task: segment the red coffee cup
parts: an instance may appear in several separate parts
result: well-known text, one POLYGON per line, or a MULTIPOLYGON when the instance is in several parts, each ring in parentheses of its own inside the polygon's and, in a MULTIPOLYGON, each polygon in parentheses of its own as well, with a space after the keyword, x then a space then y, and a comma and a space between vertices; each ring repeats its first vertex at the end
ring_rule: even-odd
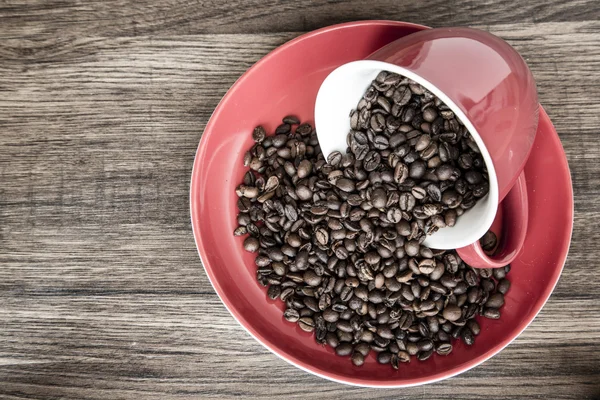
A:
POLYGON ((519 252, 526 236, 528 209, 525 181, 523 170, 534 141, 538 123, 538 100, 534 78, 522 57, 502 39, 484 31, 468 28, 442 28, 421 31, 392 42, 370 55, 367 59, 346 64, 333 71, 325 80, 320 88, 315 107, 315 121, 318 132, 327 132, 333 140, 318 138, 325 155, 341 146, 333 138, 347 133, 349 129, 348 111, 354 107, 372 80, 383 70, 399 73, 420 84, 441 99, 464 124, 477 144, 486 163, 489 177, 489 194, 461 216, 454 227, 441 229, 426 239, 425 244, 433 248, 457 248, 462 259, 473 267, 486 268, 500 267, 512 262, 519 252), (503 210, 504 220, 500 244, 494 256, 486 256, 478 241, 492 224, 500 206, 503 210), (338 122, 342 120, 348 121, 346 126, 338 122))

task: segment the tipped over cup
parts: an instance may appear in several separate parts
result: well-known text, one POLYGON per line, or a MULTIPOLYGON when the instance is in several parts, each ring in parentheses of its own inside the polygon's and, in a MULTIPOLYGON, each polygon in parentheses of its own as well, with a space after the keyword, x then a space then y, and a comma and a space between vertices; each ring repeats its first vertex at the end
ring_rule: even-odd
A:
POLYGON ((459 217, 453 227, 443 228, 426 237, 424 244, 436 249, 456 249, 463 260, 472 267, 487 268, 501 267, 512 262, 522 248, 527 230, 528 207, 526 185, 523 170, 533 145, 537 129, 539 106, 534 78, 522 57, 502 39, 484 31, 468 28, 440 28, 417 32, 388 44, 365 59, 344 64, 329 74, 320 87, 315 104, 315 123, 321 148, 325 157, 334 151, 346 151, 346 137, 350 129, 349 115, 373 80, 382 71, 397 73, 416 82, 443 101, 465 126, 478 146, 487 168, 489 179, 489 193, 459 217), (501 206, 503 210, 503 220, 500 244, 493 256, 486 255, 478 241, 490 228, 501 206))

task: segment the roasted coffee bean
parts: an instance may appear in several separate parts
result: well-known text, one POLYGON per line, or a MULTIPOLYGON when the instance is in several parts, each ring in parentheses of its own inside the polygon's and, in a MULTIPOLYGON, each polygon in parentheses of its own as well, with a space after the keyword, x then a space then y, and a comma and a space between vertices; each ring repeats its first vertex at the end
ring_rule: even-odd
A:
POLYGON ((492 270, 492 274, 495 280, 499 281, 505 278, 506 274, 506 272, 504 268, 495 268, 492 270))
POLYGON ((448 304, 444 309, 442 314, 445 319, 453 322, 458 320, 462 315, 462 311, 459 306, 448 304))
POLYGON ((298 321, 299 317, 299 314, 297 310, 291 308, 287 308, 284 313, 284 317, 287 321, 291 322, 295 322, 298 321))
POLYGON ((371 196, 371 202, 375 208, 382 208, 386 206, 387 202, 387 195, 384 189, 380 188, 376 188, 373 192, 371 196))
POLYGON ((480 198, 486 195, 489 191, 489 184, 486 182, 482 182, 478 184, 473 186, 472 191, 473 196, 477 198, 480 198))
POLYGON ((256 126, 258 127, 254 128, 252 135, 253 140, 258 143, 260 143, 264 140, 266 136, 266 132, 264 128, 261 126, 256 126))
POLYGON ((506 294, 508 291, 510 287, 510 281, 506 280, 508 279, 503 279, 501 280, 500 280, 497 286, 497 289, 499 293, 506 294))
POLYGON ((383 302, 384 298, 384 296, 382 292, 378 290, 373 290, 369 292, 368 297, 368 301, 369 301, 374 304, 378 304, 383 302))
POLYGON ((364 361, 364 355, 359 352, 355 351, 354 351, 352 355, 351 360, 354 365, 359 367, 363 365, 364 361))
POLYGON ((479 335, 479 334, 481 330, 479 325, 475 319, 469 319, 471 320, 467 321, 466 325, 472 333, 472 334, 476 336, 479 335))
POLYGON ((427 134, 423 134, 418 137, 415 146, 416 151, 421 151, 428 147, 431 141, 431 137, 427 134))
POLYGON ((282 120, 283 123, 291 125, 298 125, 300 122, 300 120, 296 117, 292 115, 287 115, 289 116, 285 116, 282 120))
POLYGON ((409 171, 409 177, 413 179, 418 179, 422 178, 425 174, 426 170, 426 166, 425 162, 418 160, 416 160, 410 164, 409 171))
POLYGON ((244 248, 245 250, 250 252, 254 252, 258 251, 259 247, 260 244, 258 239, 254 237, 250 236, 244 240, 244 248))
POLYGON ((296 196, 301 200, 305 201, 311 199, 313 194, 313 193, 308 187, 303 185, 300 185, 296 187, 295 192, 296 196))
POLYGON ((411 240, 405 243, 404 247, 405 251, 408 256, 413 257, 419 254, 420 246, 418 241, 414 240, 411 240))
POLYGON ((492 251, 496 248, 497 242, 497 238, 495 234, 491 231, 489 231, 480 239, 480 243, 484 251, 490 252, 492 251))
POLYGON ((490 295, 486 303, 485 304, 486 307, 495 308, 499 308, 503 306, 504 304, 504 297, 502 293, 495 293, 491 295, 490 295))
POLYGON ((273 284, 272 283, 267 292, 268 297, 272 300, 279 298, 281 291, 281 286, 279 285, 273 284))
POLYGON ((490 268, 479 268, 478 271, 481 277, 485 279, 490 278, 492 275, 492 269, 490 268))
POLYGON ((334 349, 336 349, 339 344, 339 340, 337 336, 333 333, 330 332, 326 334, 325 339, 325 343, 334 349))
POLYGON ((440 355, 445 356, 451 353, 453 349, 453 347, 450 343, 442 342, 436 346, 436 353, 440 355))
POLYGON ((492 308, 485 308, 482 314, 485 317, 491 319, 499 319, 500 317, 500 313, 498 309, 492 308))
POLYGON ((473 345, 473 344, 475 340, 474 336, 470 329, 466 328, 462 330, 461 337, 465 344, 470 345, 468 346, 473 345))
POLYGON ((428 359, 433 354, 433 350, 431 349, 428 350, 419 352, 417 355, 417 359, 420 361, 424 361, 428 359))
POLYGON ((381 157, 380 154, 375 151, 370 151, 366 154, 365 155, 363 165, 364 169, 369 172, 374 170, 378 167, 379 167, 381 161, 381 157))
POLYGON ((477 273, 470 269, 465 273, 465 280, 468 285, 468 286, 473 287, 477 285, 478 284, 478 280, 477 273))
POLYGON ((340 179, 338 179, 335 184, 336 184, 336 187, 345 192, 351 192, 355 190, 355 184, 352 180, 344 178, 340 179))
POLYGON ((387 352, 383 351, 385 352, 380 352, 377 356, 377 361, 381 364, 389 364, 391 360, 392 354, 389 352, 387 352))
POLYGON ((389 327, 384 325, 385 326, 382 326, 378 327, 377 332, 378 335, 385 339, 394 339, 394 335, 392 331, 389 327))
POLYGON ((428 275, 432 273, 435 269, 436 265, 436 261, 433 259, 427 258, 429 259, 423 259, 423 260, 419 262, 418 266, 419 270, 422 274, 428 275))
POLYGON ((400 162, 398 162, 394 170, 394 181, 399 184, 401 184, 405 182, 409 175, 409 167, 404 164, 400 162))
POLYGON ((335 349, 337 355, 342 356, 347 356, 351 354, 353 349, 351 344, 347 343, 340 343, 335 349))

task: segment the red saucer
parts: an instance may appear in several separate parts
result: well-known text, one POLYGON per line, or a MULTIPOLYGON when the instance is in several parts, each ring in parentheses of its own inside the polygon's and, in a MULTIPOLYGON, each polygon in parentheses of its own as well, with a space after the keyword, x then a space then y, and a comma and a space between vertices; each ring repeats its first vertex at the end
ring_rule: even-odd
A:
POLYGON ((262 344, 279 356, 300 368, 325 378, 349 384, 368 386, 397 387, 424 384, 453 376, 474 367, 500 351, 520 334, 534 318, 546 302, 557 282, 567 255, 573 224, 573 194, 567 161, 558 136, 546 113, 541 109, 539 126, 533 150, 525 169, 529 200, 529 227, 524 249, 512 266, 509 276, 512 283, 500 320, 480 319, 482 331, 470 348, 457 341, 454 353, 446 357, 435 355, 424 362, 414 361, 396 371, 378 364, 372 354, 361 368, 354 367, 349 359, 336 356, 331 349, 316 344, 313 337, 282 318, 283 303, 268 300, 264 289, 255 280, 254 255, 242 250, 243 238, 233 236, 237 214, 235 188, 245 172, 242 162, 243 153, 252 145, 251 132, 255 126, 261 124, 271 131, 285 114, 294 114, 312 123, 315 97, 320 84, 327 74, 341 64, 363 58, 391 41, 427 27, 399 22, 383 21, 363 21, 329 27, 300 36, 270 53, 246 72, 232 87, 219 104, 207 125, 198 149, 191 178, 190 201, 192 225, 197 247, 208 277, 226 307, 241 325, 262 344))

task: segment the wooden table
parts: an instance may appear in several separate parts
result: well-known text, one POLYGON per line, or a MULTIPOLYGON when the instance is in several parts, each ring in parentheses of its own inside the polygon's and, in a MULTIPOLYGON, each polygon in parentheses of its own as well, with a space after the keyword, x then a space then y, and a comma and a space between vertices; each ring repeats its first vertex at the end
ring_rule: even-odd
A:
POLYGON ((596 0, 475 2, 466 0, 394 1, 213 1, 165 0, 152 2, 131 0, 75 1, 9 0, 0 2, 0 397, 4 399, 39 398, 137 399, 262 397, 303 398, 310 389, 320 398, 381 398, 600 399, 600 201, 600 4, 596 0), (195 151, 209 115, 230 86, 248 67, 274 48, 305 31, 344 21, 382 18, 403 20, 435 26, 467 25, 486 29, 508 40, 525 56, 537 80, 541 100, 555 124, 569 159, 574 184, 576 213, 572 244, 566 267, 553 296, 530 327, 502 353, 466 374, 432 385, 402 390, 377 390, 349 387, 326 381, 294 368, 258 345, 231 317, 213 291, 199 261, 191 231, 188 207, 188 184, 195 151))

